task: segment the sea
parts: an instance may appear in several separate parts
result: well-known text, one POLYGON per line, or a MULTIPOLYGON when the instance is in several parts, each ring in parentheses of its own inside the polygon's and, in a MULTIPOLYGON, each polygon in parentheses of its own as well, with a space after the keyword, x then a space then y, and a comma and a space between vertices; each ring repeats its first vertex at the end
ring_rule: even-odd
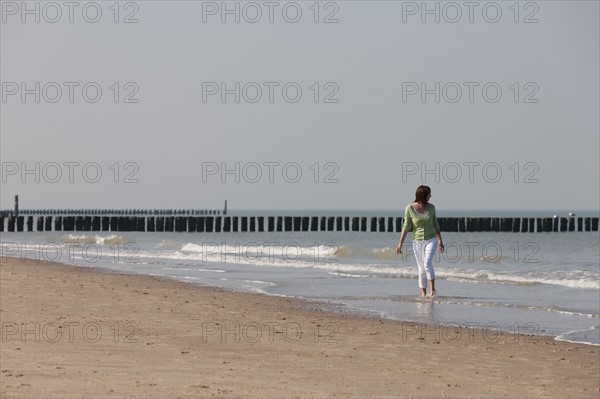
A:
MULTIPOLYGON (((523 336, 547 335, 559 340, 600 346, 600 232, 509 233, 505 232, 442 232, 446 251, 435 255, 437 299, 421 298, 417 280, 417 269, 411 245, 411 234, 407 237, 402 256, 396 253, 400 233, 331 231, 303 232, 221 232, 205 233, 148 232, 13 232, 1 234, 1 261, 14 257, 61 262, 82 267, 95 267, 117 272, 158 276, 206 286, 220 287, 228 290, 305 299, 329 310, 348 312, 370 317, 419 323, 429 326, 460 326, 485 329, 492 337, 500 332, 523 336)), ((397 211, 318 211, 310 210, 270 211, 248 210, 227 213, 231 216, 403 216, 397 211)), ((566 216, 568 211, 457 211, 441 212, 438 216, 539 217, 566 216)), ((598 216, 598 211, 576 211, 576 216, 598 216)))

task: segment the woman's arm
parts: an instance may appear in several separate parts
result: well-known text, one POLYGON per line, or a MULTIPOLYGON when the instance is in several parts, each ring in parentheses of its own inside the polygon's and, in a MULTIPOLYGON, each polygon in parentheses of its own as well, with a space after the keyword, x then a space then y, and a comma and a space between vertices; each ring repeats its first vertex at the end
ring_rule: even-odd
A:
POLYGON ((405 209, 405 211, 404 222, 398 247, 397 247, 396 251, 398 254, 402 254, 402 249, 404 241, 409 231, 412 230, 413 226, 411 216, 409 212, 409 208, 411 205, 409 204, 405 209))
POLYGON ((402 254, 402 249, 404 241, 408 233, 409 232, 405 229, 403 229, 401 235, 399 245, 398 245, 396 250, 397 254, 402 254))

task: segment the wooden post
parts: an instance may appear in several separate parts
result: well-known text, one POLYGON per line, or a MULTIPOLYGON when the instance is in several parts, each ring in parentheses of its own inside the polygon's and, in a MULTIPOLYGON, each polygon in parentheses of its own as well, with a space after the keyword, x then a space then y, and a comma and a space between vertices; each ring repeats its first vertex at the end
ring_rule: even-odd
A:
POLYGON ((284 218, 284 225, 285 231, 292 231, 293 229, 292 220, 293 222, 292 217, 287 216, 285 217, 284 218))
POLYGON ((269 232, 273 232, 275 229, 275 219, 273 216, 269 216, 267 220, 267 228, 269 232))
POLYGON ((17 230, 18 232, 22 232, 24 229, 24 222, 25 220, 23 216, 17 216, 16 220, 17 230))
POLYGON ((277 220, 276 231, 279 232, 283 231, 283 217, 279 216, 278 215, 277 220))
POLYGON ((462 232, 466 232, 466 222, 464 217, 460 217, 462 218, 457 218, 458 227, 458 231, 462 232))
POLYGON ((169 216, 165 218, 164 232, 173 232, 174 230, 174 216, 169 216))
POLYGON ((524 232, 528 232, 529 230, 529 220, 526 218, 524 218, 522 219, 521 230, 519 231, 524 232))
POLYGON ((585 231, 591 231, 591 217, 586 217, 585 220, 585 231))
POLYGON ((84 216, 83 219, 83 230, 86 231, 91 231, 92 228, 91 223, 91 217, 89 216, 84 216))
POLYGON ((293 230, 296 231, 301 231, 301 217, 293 217, 293 230))
POLYGON ((249 231, 251 232, 255 232, 256 230, 256 221, 254 216, 250 216, 252 217, 249 217, 249 231))
POLYGON ((320 220, 320 231, 325 231, 328 229, 326 228, 327 218, 324 216, 322 216, 320 220))
POLYGON ((367 217, 361 217, 360 222, 361 220, 361 230, 362 232, 366 232, 367 230, 367 217))
POLYGON ((512 230, 512 220, 509 218, 503 217, 505 218, 500 218, 500 231, 504 232, 508 232, 512 230))
POLYGON ((492 218, 491 223, 491 231, 497 232, 500 231, 500 218, 492 218))
POLYGON ((591 219, 592 231, 598 231, 599 218, 598 217, 594 217, 591 219))
POLYGON ((247 232, 248 230, 248 217, 246 216, 242 216, 241 219, 241 232, 247 232))
POLYGON ((452 217, 454 218, 449 218, 450 224, 450 231, 453 232, 458 232, 459 230, 459 218, 456 218, 452 217))
POLYGON ((231 219, 229 216, 225 216, 223 219, 223 231, 226 232, 230 232, 231 230, 231 219))
POLYGON ((196 218, 196 231, 199 232, 205 232, 205 227, 206 221, 204 216, 202 216, 196 218))
POLYGON ((350 231, 350 217, 344 217, 344 231, 350 231))
POLYGON ((0 232, 4 232, 5 217, 4 216, 0 216, 0 232))
POLYGON ((174 219, 174 225, 175 223, 174 230, 177 232, 185 232, 187 228, 187 227, 185 224, 185 219, 184 217, 176 216, 174 219))
POLYGON ((116 218, 117 220, 117 231, 127 231, 127 221, 126 217, 122 216, 120 216, 116 218))
POLYGON ((521 219, 519 218, 513 218, 512 221, 512 232, 519 232, 520 230, 521 219))
POLYGON ((158 232, 164 232, 164 217, 160 216, 155 218, 155 231, 158 232))
POLYGON ((387 222, 387 232, 393 232, 393 217, 388 217, 387 222))
POLYGON ((302 217, 302 231, 309 231, 309 224, 310 220, 309 217, 305 216, 306 217, 302 217))
POLYGON ((28 216, 26 221, 27 231, 33 231, 33 216, 29 215, 31 216, 28 216))
POLYGON ((327 231, 334 231, 334 226, 335 218, 333 217, 328 217, 327 220, 327 231))
POLYGON ((342 217, 336 217, 336 231, 342 231, 343 229, 343 221, 342 217))
POLYGON ((45 219, 45 223, 44 230, 47 231, 52 231, 52 228, 53 216, 46 216, 45 219))
POLYGON ((101 230, 104 231, 109 231, 110 229, 110 217, 106 216, 102 216, 101 219, 101 230))
POLYGON ((577 220, 577 231, 581 232, 582 230, 583 232, 583 219, 582 217, 578 217, 577 220))
POLYGON ((573 217, 569 217, 568 220, 568 231, 573 232, 571 231, 575 231, 575 219, 573 217))
POLYGON ((205 228, 206 232, 213 232, 214 222, 214 217, 212 216, 209 216, 205 217, 205 228))
POLYGON ((54 219, 54 231, 62 231, 63 229, 63 217, 61 216, 56 216, 54 219))
POLYGON ((352 231, 359 231, 359 217, 353 217, 352 220, 352 231))
POLYGON ((555 218, 553 218, 553 224, 552 231, 554 232, 558 232, 559 230, 559 218, 557 217, 555 218))
POLYGON ((533 218, 529 218, 529 232, 533 233, 534 231, 535 233, 535 219, 533 218))
POLYGON ((473 232, 477 231, 478 226, 476 226, 477 220, 477 218, 470 218, 470 217, 466 219, 466 231, 469 232, 473 232))
POLYGON ((311 231, 318 231, 318 218, 317 216, 313 216, 312 218, 311 216, 311 231))
POLYGON ((146 217, 140 216, 138 216, 137 219, 137 231, 140 232, 145 232, 146 230, 146 217))
POLYGON ((385 217, 380 217, 379 216, 378 221, 379 232, 385 232, 386 230, 385 221, 385 217))
POLYGON ((552 232, 554 223, 553 222, 553 218, 544 218, 543 221, 543 231, 546 232, 552 232))
POLYGON ((450 231, 448 224, 448 219, 445 217, 438 217, 438 223, 440 227, 440 231, 442 232, 446 232, 450 231))
POLYGON ((370 226, 370 232, 376 232, 377 230, 377 218, 375 217, 371 217, 370 226))
MULTIPOLYGON (((197 232, 197 218, 194 216, 189 216, 185 219, 187 219, 187 231, 190 232, 197 232)), ((146 222, 149 223, 149 220, 146 222)))
POLYGON ((83 217, 81 216, 76 216, 75 219, 75 231, 82 231, 83 229, 83 217))
POLYGON ((15 217, 11 216, 9 216, 7 222, 7 231, 12 232, 16 231, 15 230, 16 221, 15 217))
POLYGON ((36 226, 37 224, 36 230, 39 231, 44 231, 44 217, 42 216, 38 216, 36 226))
POLYGON ((91 227, 92 231, 100 231, 101 229, 101 217, 99 216, 93 216, 91 220, 91 227))
POLYGON ((75 219, 73 216, 65 216, 63 219, 63 231, 74 231, 74 227, 75 219))
POLYGON ((564 232, 568 230, 568 222, 567 218, 561 217, 559 223, 559 230, 560 232, 564 232))
POLYGON ((219 216, 215 217, 215 224, 214 228, 215 232, 221 232, 222 230, 222 216, 219 216))
MULTIPOLYGON (((146 231, 149 232, 155 232, 155 217, 153 216, 149 216, 147 219, 147 227, 146 231)), ((194 225, 195 227, 195 222, 194 225)))
POLYGON ((401 232, 403 228, 403 222, 402 217, 396 217, 395 219, 396 223, 395 221, 396 232, 401 232))
POLYGON ((239 218, 238 216, 234 216, 233 218, 232 216, 232 231, 234 232, 238 232, 239 230, 239 218))

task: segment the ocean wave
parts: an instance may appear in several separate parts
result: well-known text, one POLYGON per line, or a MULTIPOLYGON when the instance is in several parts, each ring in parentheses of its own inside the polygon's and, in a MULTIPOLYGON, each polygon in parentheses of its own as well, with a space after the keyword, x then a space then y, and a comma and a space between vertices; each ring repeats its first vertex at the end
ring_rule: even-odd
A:
POLYGON ((580 343, 593 345, 600 346, 600 325, 596 325, 588 329, 582 330, 578 330, 572 331, 558 335, 554 340, 563 341, 574 343, 580 343))
POLYGON ((93 244, 105 245, 122 244, 125 242, 124 237, 119 235, 102 236, 96 235, 86 235, 84 234, 80 235, 74 234, 70 234, 62 237, 64 243, 70 243, 93 244))

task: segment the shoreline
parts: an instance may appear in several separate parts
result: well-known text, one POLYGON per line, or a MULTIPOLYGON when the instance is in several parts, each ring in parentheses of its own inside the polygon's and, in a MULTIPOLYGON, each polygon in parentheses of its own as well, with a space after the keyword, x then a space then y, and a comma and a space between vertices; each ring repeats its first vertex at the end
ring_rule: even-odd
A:
POLYGON ((401 397, 597 397, 600 392, 600 346, 559 341, 550 336, 500 333, 482 329, 410 323, 349 312, 326 302, 264 294, 232 291, 162 277, 120 273, 104 269, 46 262, 3 258, 0 264, 0 317, 2 322, 1 373, 0 396, 9 398, 30 397, 401 397))

